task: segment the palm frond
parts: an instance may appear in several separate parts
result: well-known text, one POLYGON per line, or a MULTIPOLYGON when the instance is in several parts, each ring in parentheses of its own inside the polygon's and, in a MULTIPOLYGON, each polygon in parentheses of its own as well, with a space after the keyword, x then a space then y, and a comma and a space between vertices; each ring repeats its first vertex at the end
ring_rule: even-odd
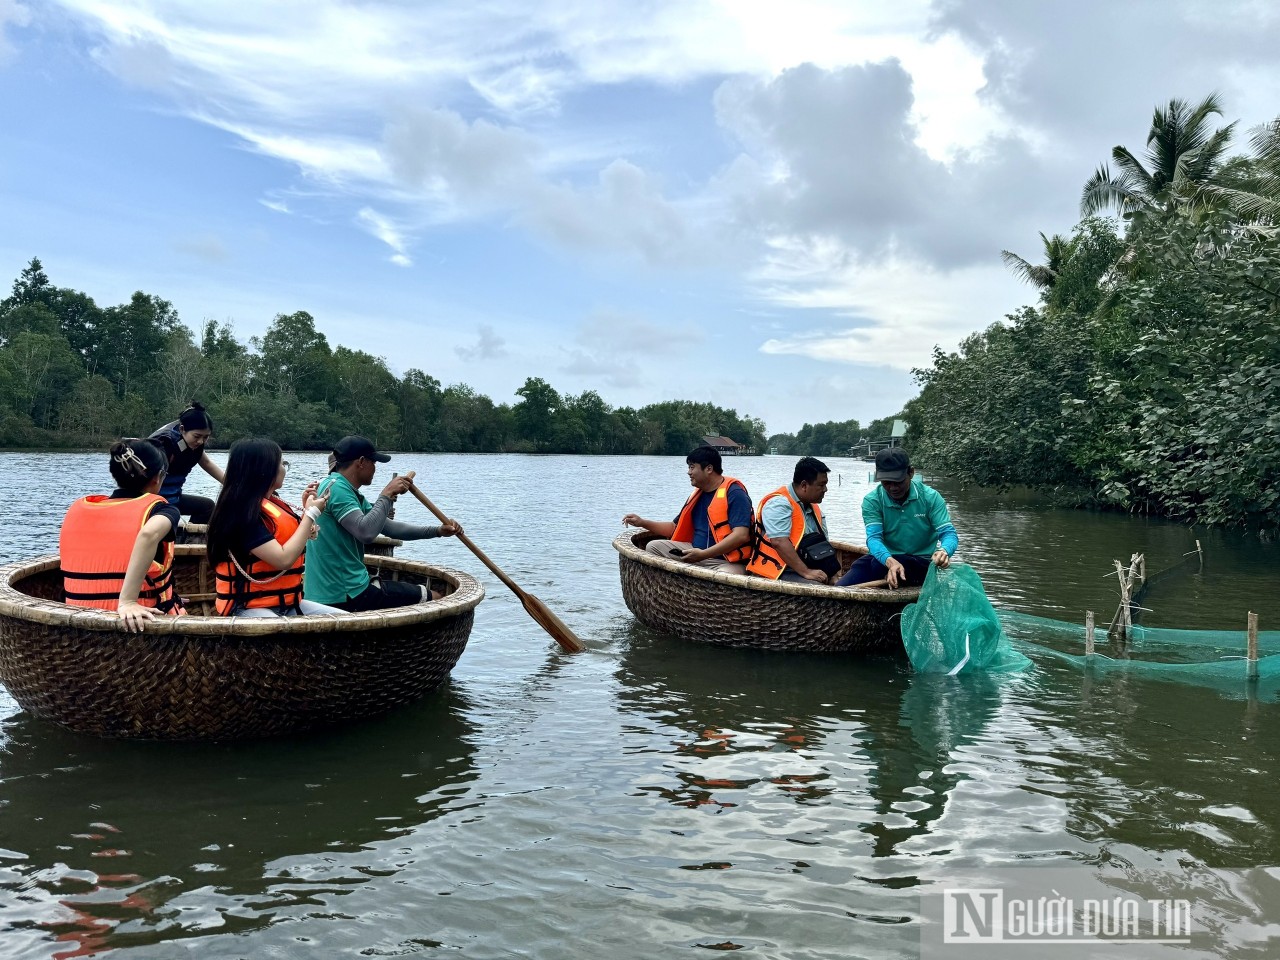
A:
POLYGON ((1056 272, 1044 266, 1033 264, 1018 255, 1007 250, 1001 250, 1001 258, 1005 265, 1021 280, 1040 288, 1051 287, 1057 278, 1056 272))
POLYGON ((1210 116, 1223 116, 1223 111, 1220 96, 1217 92, 1213 92, 1203 99, 1186 118, 1185 125, 1189 128, 1201 128, 1206 124, 1210 116))
POLYGON ((1188 159, 1185 169, 1186 174, 1190 179, 1203 182, 1211 179, 1221 167, 1232 137, 1236 123, 1234 122, 1221 128, 1205 139, 1204 143, 1193 152, 1189 151, 1182 155, 1188 159))
POLYGON ((1280 117, 1255 129, 1250 138, 1251 146, 1260 161, 1267 163, 1280 163, 1280 117))
POLYGON ((1265 224, 1280 223, 1280 176, 1268 175, 1257 180, 1251 189, 1210 185, 1206 186, 1203 192, 1223 201, 1243 219, 1247 221, 1261 222, 1265 224))
POLYGON ((1092 216, 1109 207, 1115 206, 1121 213, 1127 213, 1149 206, 1150 202, 1146 193, 1135 184, 1136 177, 1131 174, 1123 173, 1117 177, 1112 177, 1107 165, 1103 163, 1084 186, 1081 199, 1081 215, 1085 217, 1092 216))
POLYGON ((1149 195, 1154 193, 1158 188, 1155 174, 1147 169, 1128 149, 1122 146, 1116 146, 1112 151, 1112 159, 1116 166, 1121 172, 1121 179, 1129 189, 1143 192, 1149 195))

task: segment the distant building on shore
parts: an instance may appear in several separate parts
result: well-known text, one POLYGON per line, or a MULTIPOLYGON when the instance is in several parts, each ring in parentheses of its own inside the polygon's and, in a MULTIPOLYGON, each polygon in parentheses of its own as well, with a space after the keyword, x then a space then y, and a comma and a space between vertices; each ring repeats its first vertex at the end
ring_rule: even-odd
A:
POLYGON ((873 460, 876 452, 881 449, 901 446, 907 431, 907 425, 905 419, 895 419, 892 423, 889 437, 876 439, 863 439, 849 449, 850 456, 857 456, 867 460, 873 460))
POLYGON ((727 455, 739 455, 749 452, 749 449, 743 445, 737 443, 730 438, 722 436, 711 436, 709 435, 702 438, 705 444, 717 450, 722 456, 727 455))

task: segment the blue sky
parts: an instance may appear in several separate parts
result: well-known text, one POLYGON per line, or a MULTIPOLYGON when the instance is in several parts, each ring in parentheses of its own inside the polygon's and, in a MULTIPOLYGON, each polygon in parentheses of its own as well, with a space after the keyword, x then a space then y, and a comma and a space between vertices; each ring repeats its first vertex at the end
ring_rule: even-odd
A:
POLYGON ((210 318, 231 323, 241 340, 261 333, 276 313, 308 310, 331 341, 383 356, 398 374, 413 366, 509 402, 526 376, 540 376, 569 394, 592 388, 618 407, 672 398, 710 399, 792 432, 805 422, 891 415, 915 392, 909 370, 1034 297, 1001 267, 1001 248, 1038 259, 1039 232, 1067 232, 1076 222, 1080 187, 1117 142, 1139 150, 1154 106, 1175 96, 1195 100, 1216 89, 1243 131, 1280 114, 1280 8, 1268 2, 978 2, 697 2, 425 4, 384 0, 216 4, 170 0, 0 0, 0 117, 7 147, 0 156, 0 276, 12 278, 36 255, 53 280, 111 305, 139 289, 170 299, 191 328, 210 318))

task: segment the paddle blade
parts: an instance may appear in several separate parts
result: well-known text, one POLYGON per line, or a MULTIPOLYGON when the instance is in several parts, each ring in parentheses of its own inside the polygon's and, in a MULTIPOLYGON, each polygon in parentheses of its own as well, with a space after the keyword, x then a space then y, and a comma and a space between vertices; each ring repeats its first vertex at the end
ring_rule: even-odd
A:
POLYGON ((520 598, 525 611, 568 652, 581 652, 587 648, 566 625, 539 599, 531 594, 522 592, 520 598))

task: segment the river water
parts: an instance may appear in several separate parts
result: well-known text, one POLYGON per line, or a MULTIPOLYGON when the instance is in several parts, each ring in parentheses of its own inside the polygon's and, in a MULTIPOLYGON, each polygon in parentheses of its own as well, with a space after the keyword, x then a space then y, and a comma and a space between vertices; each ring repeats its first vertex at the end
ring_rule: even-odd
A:
MULTIPOLYGON (((612 541, 624 512, 669 519, 688 493, 682 459, 402 455, 380 471, 417 469, 421 485, 521 585, 544 600, 590 647, 578 656, 563 653, 457 541, 409 544, 399 553, 476 573, 487 587, 470 642, 448 685, 417 705, 345 730, 303 738, 225 745, 114 743, 75 736, 25 716, 0 688, 0 954, 8 958, 71 958, 109 950, 133 958, 331 957, 704 956, 699 947, 784 958, 917 958, 928 923, 924 899, 949 882, 981 883, 1017 867, 1034 893, 1036 870, 1069 871, 1104 890, 1192 891, 1199 940, 1175 956, 1280 956, 1280 897, 1280 802, 1276 789, 1280 707, 1254 692, 1089 673, 1049 656, 1018 677, 914 677, 904 664, 704 648, 641 628, 622 604, 612 541)), ((961 536, 961 558, 978 569, 996 606, 1080 624, 1088 608, 1105 624, 1117 605, 1112 560, 1145 551, 1151 572, 1174 564, 1201 539, 1205 566, 1151 590, 1149 625, 1241 631, 1252 609, 1266 629, 1280 627, 1279 548, 1246 537, 1136 518, 1047 508, 1029 499, 959 490, 940 480, 961 536)), ((0 454, 0 560, 54 552, 62 513, 73 495, 110 489, 103 454, 0 454)), ((837 539, 862 540, 858 503, 870 486, 867 463, 837 459, 825 508, 837 539)), ((757 497, 790 478, 791 459, 753 458, 728 462, 757 497)), ((297 453, 286 495, 322 471, 322 456, 297 453)), ((399 519, 427 518, 415 502, 401 500, 399 519)), ((187 489, 213 492, 202 473, 187 489)))

